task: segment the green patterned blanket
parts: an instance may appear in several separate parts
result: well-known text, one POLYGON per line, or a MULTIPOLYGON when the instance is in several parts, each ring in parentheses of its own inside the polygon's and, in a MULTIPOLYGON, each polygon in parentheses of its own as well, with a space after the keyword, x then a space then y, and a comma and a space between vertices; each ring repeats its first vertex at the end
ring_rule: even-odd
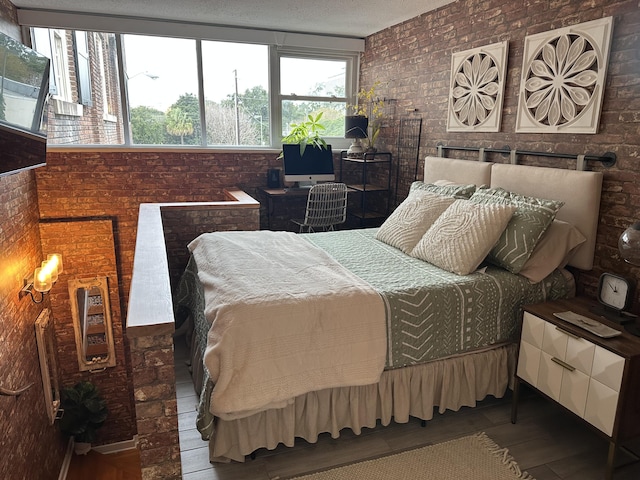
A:
MULTIPOLYGON (((498 267, 490 266, 466 276, 459 276, 442 270, 426 262, 407 256, 397 249, 374 239, 376 228, 333 232, 302 234, 304 238, 329 253, 335 260, 367 282, 383 297, 386 309, 388 337, 386 368, 395 368, 428 361, 516 340, 522 305, 570 296, 575 286, 558 270, 538 284, 532 284, 524 277, 512 274, 498 267)), ((203 314, 204 300, 202 290, 197 281, 197 267, 190 261, 174 300, 177 310, 186 309, 195 317, 195 332, 200 338, 200 345, 205 345, 208 326, 203 314)))
POLYGON ((326 251, 341 264, 374 287, 385 299, 388 336, 387 368, 395 368, 445 357, 505 342, 516 340, 522 305, 542 302, 547 300, 569 296, 573 291, 573 281, 568 281, 559 270, 538 284, 532 284, 524 277, 510 273, 498 267, 489 266, 466 277, 447 272, 426 262, 406 255, 399 250, 375 239, 376 228, 344 231, 309 234, 302 235, 309 241, 326 251))

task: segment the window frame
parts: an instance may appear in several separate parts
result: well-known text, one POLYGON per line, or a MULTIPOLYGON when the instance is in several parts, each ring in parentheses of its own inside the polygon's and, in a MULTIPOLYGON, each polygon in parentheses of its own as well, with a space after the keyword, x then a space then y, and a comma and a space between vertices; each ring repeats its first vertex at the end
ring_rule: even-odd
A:
MULTIPOLYGON (((272 45, 270 59, 270 76, 271 84, 270 98, 272 115, 271 134, 273 147, 281 146, 282 131, 282 108, 283 102, 288 100, 315 101, 337 103, 354 104, 358 85, 357 80, 359 76, 359 52, 353 52, 304 48, 283 48, 272 45), (281 93, 281 62, 282 58, 290 58, 312 60, 323 60, 344 61, 346 66, 345 73, 345 97, 325 96, 307 96, 293 95, 281 93)), ((347 148, 350 142, 343 137, 323 137, 335 148, 347 148)))

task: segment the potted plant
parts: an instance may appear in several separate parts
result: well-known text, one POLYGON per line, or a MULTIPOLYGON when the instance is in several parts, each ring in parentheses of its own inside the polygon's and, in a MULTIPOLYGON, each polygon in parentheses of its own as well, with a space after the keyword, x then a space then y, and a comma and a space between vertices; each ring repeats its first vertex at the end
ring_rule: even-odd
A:
POLYGON ((368 118, 368 127, 365 142, 366 151, 375 151, 375 143, 380 132, 382 124, 382 120, 385 110, 385 100, 376 96, 376 88, 381 84, 377 80, 372 87, 368 89, 362 89, 357 93, 358 101, 357 105, 349 105, 349 108, 355 116, 363 116, 368 118))
POLYGON ((63 388, 61 392, 61 408, 63 414, 59 421, 60 429, 63 434, 74 438, 76 454, 85 454, 91 449, 91 443, 96 439, 96 431, 103 425, 108 413, 106 402, 94 385, 88 381, 82 381, 71 387, 63 388))
MULTIPOLYGON (((320 136, 320 132, 327 128, 320 122, 324 112, 319 112, 315 117, 311 114, 308 115, 306 120, 297 124, 295 123, 291 124, 292 128, 288 135, 282 138, 282 144, 300 144, 300 154, 303 155, 307 145, 320 149, 327 149, 327 142, 320 136)), ((278 158, 282 158, 283 154, 282 151, 278 158)))

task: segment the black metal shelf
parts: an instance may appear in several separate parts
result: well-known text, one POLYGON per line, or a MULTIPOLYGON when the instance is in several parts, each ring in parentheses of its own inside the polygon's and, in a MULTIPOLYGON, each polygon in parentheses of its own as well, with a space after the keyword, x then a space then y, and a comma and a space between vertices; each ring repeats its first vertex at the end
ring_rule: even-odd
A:
POLYGON ((391 176, 392 154, 388 152, 367 152, 357 157, 348 157, 346 151, 341 151, 340 181, 346 183, 350 190, 360 196, 357 202, 357 207, 349 206, 347 213, 359 220, 360 228, 372 223, 380 223, 389 215, 391 186, 391 176), (376 173, 379 179, 386 178, 386 185, 369 181, 372 173, 376 173), (355 165, 356 172, 351 172, 350 178, 347 179, 346 164, 355 165), (383 209, 373 207, 372 202, 377 199, 382 205, 383 209), (379 168, 387 168, 381 172, 379 168), (374 194, 377 198, 371 198, 374 194), (355 178, 353 182, 349 181, 355 178))

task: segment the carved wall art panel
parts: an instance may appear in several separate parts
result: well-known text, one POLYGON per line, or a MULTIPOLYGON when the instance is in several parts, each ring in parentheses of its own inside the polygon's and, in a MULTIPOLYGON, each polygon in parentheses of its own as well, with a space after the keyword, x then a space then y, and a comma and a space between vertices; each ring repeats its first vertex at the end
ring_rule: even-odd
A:
POLYGON ((501 116, 504 93, 505 78, 507 58, 508 42, 504 41, 486 46, 452 54, 452 60, 451 79, 447 125, 447 131, 455 132, 466 131, 489 132, 498 132, 500 128, 501 116))
POLYGON ((527 36, 525 40, 516 125, 516 133, 596 133, 599 121, 603 97, 612 32, 612 16, 602 19, 538 34, 527 36))

